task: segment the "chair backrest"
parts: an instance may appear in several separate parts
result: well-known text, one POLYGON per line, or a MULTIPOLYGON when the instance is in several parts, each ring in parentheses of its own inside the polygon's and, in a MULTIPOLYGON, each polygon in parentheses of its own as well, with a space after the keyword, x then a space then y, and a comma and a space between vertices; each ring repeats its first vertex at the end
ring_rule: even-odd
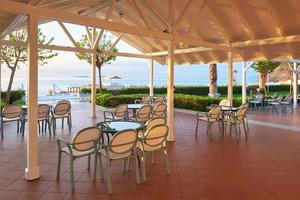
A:
POLYGON ((236 114, 237 115, 235 115, 237 120, 239 121, 243 120, 246 115, 247 109, 248 111, 248 106, 243 104, 239 109, 236 114))
POLYGON ((284 97, 282 96, 280 96, 277 98, 277 102, 281 103, 284 99, 284 97))
POLYGON ((109 144, 109 151, 116 154, 123 154, 130 153, 132 150, 136 145, 138 139, 138 135, 135 129, 127 129, 114 134, 109 144))
POLYGON ((219 106, 229 106, 227 107, 231 106, 231 104, 230 100, 226 99, 222 99, 219 103, 219 106))
POLYGON ((289 103, 289 104, 292 103, 293 97, 290 95, 289 95, 285 97, 284 102, 289 103))
POLYGON ((74 149, 78 151, 87 151, 93 149, 97 143, 98 143, 102 133, 101 134, 101 130, 97 127, 89 127, 82 129, 76 133, 77 134, 73 137, 72 144, 74 149))
POLYGON ((257 101, 262 101, 264 97, 262 94, 258 94, 258 96, 257 94, 255 98, 256 100, 257 101))
POLYGON ((147 129, 153 126, 157 125, 166 124, 166 122, 165 118, 161 117, 155 117, 151 118, 151 119, 147 121, 145 125, 146 125, 147 129))
POLYGON ((168 134, 168 130, 169 130, 167 125, 163 124, 161 124, 153 126, 148 129, 147 130, 144 135, 145 135, 144 143, 149 146, 153 147, 158 146, 162 146, 163 144, 166 140, 168 134))
POLYGON ((54 109, 54 114, 59 115, 63 115, 67 114, 70 110, 71 109, 71 105, 69 101, 65 100, 60 100, 62 101, 58 101, 54 109))
POLYGON ((48 116, 50 111, 50 106, 46 104, 39 104, 38 107, 38 117, 39 119, 44 118, 48 116))
POLYGON ((128 105, 126 104, 121 104, 117 106, 114 112, 114 115, 118 118, 124 118, 128 110, 128 105))
POLYGON ((164 103, 165 101, 165 97, 163 96, 158 96, 160 97, 156 97, 155 102, 156 104, 156 102, 160 102, 164 103))
POLYGON ((213 106, 208 113, 208 116, 212 119, 218 119, 220 115, 221 111, 221 107, 219 106, 213 106))
POLYGON ((156 116, 164 116, 166 112, 167 108, 167 105, 163 103, 159 103, 159 104, 154 105, 153 110, 153 114, 156 116))
POLYGON ((151 113, 151 106, 149 105, 143 105, 141 108, 140 107, 136 113, 136 120, 139 121, 145 122, 145 121, 149 120, 151 113))
POLYGON ((20 105, 14 104, 8 104, 10 105, 6 105, 2 110, 2 116, 6 118, 10 118, 11 119, 21 117, 23 113, 22 107, 20 105))
POLYGON ((151 97, 149 96, 145 96, 144 98, 143 96, 141 103, 144 104, 150 104, 151 102, 151 97))

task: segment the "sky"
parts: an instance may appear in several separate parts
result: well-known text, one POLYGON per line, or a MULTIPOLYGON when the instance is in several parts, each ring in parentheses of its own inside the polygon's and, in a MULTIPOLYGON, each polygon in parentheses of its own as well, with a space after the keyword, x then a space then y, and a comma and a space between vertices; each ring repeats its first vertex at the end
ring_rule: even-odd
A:
MULTIPOLYGON (((50 60, 47 65, 41 66, 39 68, 39 78, 42 79, 53 77, 59 78, 79 76, 90 76, 90 65, 85 61, 81 61, 71 52, 66 52, 58 51, 58 56, 50 60)), ((149 71, 148 64, 149 60, 145 59, 122 57, 118 57, 112 63, 103 67, 102 74, 109 76, 117 75, 125 79, 137 78, 142 79, 149 79, 149 71)), ((208 65, 201 65, 175 66, 175 79, 183 82, 187 79, 208 79, 208 65)), ((72 44, 67 37, 57 22, 51 22, 39 26, 47 38, 55 37, 52 44, 68 46, 72 46, 72 44)), ((82 35, 86 33, 85 28, 82 26, 64 23, 76 41, 80 39, 82 35)), ((167 75, 167 67, 156 63, 154 65, 154 75, 155 79, 166 79, 167 75)), ((119 52, 142 53, 122 41, 120 41, 117 45, 119 52)), ((226 79, 227 75, 227 64, 218 64, 218 80, 226 79)), ((26 77, 26 66, 20 66, 16 74, 16 78, 22 78, 26 77)), ((241 79, 241 73, 242 63, 234 63, 234 68, 236 68, 238 72, 237 79, 239 83, 241 79)), ((2 78, 5 80, 9 77, 9 70, 4 67, 3 70, 4 70, 2 78)))

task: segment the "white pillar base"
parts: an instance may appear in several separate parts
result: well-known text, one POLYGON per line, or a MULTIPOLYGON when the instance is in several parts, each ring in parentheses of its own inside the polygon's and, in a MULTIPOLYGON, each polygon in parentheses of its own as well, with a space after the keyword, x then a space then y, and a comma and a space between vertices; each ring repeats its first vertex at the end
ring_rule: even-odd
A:
POLYGON ((28 180, 35 180, 40 178, 40 168, 37 166, 30 169, 30 170, 27 168, 25 168, 25 179, 28 180))

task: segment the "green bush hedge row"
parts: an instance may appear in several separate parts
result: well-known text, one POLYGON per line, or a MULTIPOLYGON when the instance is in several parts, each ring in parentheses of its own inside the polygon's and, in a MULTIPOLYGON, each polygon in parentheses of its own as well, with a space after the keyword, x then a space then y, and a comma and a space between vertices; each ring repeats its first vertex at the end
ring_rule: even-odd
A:
MULTIPOLYGON (((217 104, 220 102, 221 98, 215 99, 207 97, 203 97, 195 95, 189 95, 175 94, 174 99, 175 107, 177 108, 193 110, 198 111, 207 111, 206 107, 212 104, 217 104)), ((101 106, 108 107, 115 107, 120 104, 123 103, 134 103, 135 98, 136 99, 141 99, 142 97, 147 95, 148 94, 127 95, 120 95, 105 94, 101 95, 97 95, 97 99, 96 103, 101 106)), ((242 99, 240 98, 235 98, 233 102, 234 106, 240 106, 242 103, 242 99)))
MULTIPOLYGON (((18 100, 21 100, 25 95, 25 90, 21 90, 21 89, 19 90, 12 90, 11 92, 10 99, 10 103, 12 103, 18 100)), ((5 101, 7 91, 6 93, 6 91, 2 91, 1 94, 2 101, 5 101)))
MULTIPOLYGON (((175 94, 197 95, 207 95, 209 91, 209 87, 207 86, 175 86, 175 94)), ((147 87, 131 87, 129 88, 124 88, 117 90, 107 91, 111 93, 115 95, 126 94, 149 94, 149 88, 147 87)), ((273 85, 269 86, 269 91, 272 92, 285 91, 289 91, 290 87, 290 85, 273 85)), ((166 94, 167 92, 167 88, 165 87, 155 87, 154 90, 154 94, 166 94)), ((219 86, 218 88, 218 92, 222 95, 227 95, 227 86, 219 86)), ((242 92, 242 86, 238 85, 233 87, 233 93, 236 94, 241 94, 242 92)), ((90 89, 88 88, 84 88, 80 91, 82 91, 82 93, 90 93, 90 89)), ((253 85, 249 87, 256 88, 259 86, 255 85, 253 85)))

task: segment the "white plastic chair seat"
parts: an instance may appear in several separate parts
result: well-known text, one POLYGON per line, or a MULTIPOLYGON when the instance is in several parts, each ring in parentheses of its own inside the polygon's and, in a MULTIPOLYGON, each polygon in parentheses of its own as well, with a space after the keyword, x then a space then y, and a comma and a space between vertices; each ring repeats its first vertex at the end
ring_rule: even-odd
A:
POLYGON ((280 105, 282 103, 276 102, 271 102, 268 104, 275 105, 280 105))
POLYGON ((226 123, 238 123, 238 124, 243 122, 243 120, 237 120, 235 121, 232 117, 228 117, 230 118, 224 119, 225 124, 226 123))
POLYGON ((260 101, 254 100, 250 100, 249 103, 263 103, 260 101))
MULTIPOLYGON (((199 117, 198 116, 198 120, 204 121, 208 121, 208 119, 207 117, 203 116, 199 117)), ((216 119, 211 119, 213 118, 209 119, 210 122, 215 122, 218 120, 216 119)))
POLYGON ((104 157, 108 157, 112 160, 115 160, 125 158, 131 155, 131 152, 128 152, 120 154, 119 153, 117 154, 109 151, 109 153, 108 151, 109 155, 106 154, 106 150, 102 148, 99 150, 99 153, 103 155, 104 157))
POLYGON ((3 117, 3 121, 7 122, 12 121, 20 120, 22 118, 18 117, 14 118, 9 118, 3 117))
POLYGON ((65 115, 60 115, 53 113, 53 117, 55 118, 64 117, 68 117, 68 113, 64 114, 65 115))
POLYGON ((137 146, 137 148, 141 150, 146 152, 151 151, 153 151, 161 149, 161 145, 155 146, 150 146, 144 143, 143 145, 140 141, 138 141, 137 146))
MULTIPOLYGON (((87 151, 79 151, 73 148, 72 147, 73 156, 78 157, 79 157, 83 156, 88 155, 94 152, 95 150, 94 148, 87 151)), ((62 152, 64 152, 69 155, 70 155, 69 149, 68 147, 64 147, 63 149, 62 147, 62 152)))

